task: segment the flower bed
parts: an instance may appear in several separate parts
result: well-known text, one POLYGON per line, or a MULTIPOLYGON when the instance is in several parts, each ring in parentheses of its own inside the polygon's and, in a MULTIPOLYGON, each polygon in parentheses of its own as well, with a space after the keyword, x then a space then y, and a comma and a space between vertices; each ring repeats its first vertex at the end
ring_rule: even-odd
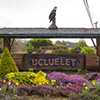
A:
MULTIPOLYGON (((95 89, 100 87, 100 83, 99 85, 100 79, 100 75, 99 73, 89 73, 86 78, 84 78, 81 76, 77 74, 73 75, 71 75, 71 77, 64 73, 57 72, 53 72, 47 75, 47 77, 44 72, 40 71, 36 73, 32 72, 21 72, 9 73, 1 80, 0 81, 0 90, 4 91, 9 91, 18 95, 26 95, 28 96, 36 94, 43 96, 49 95, 52 96, 56 96, 60 95, 68 97, 70 94, 71 93, 79 94, 81 93, 88 92, 92 91, 91 87, 95 89), (97 79, 91 78, 95 76, 96 78, 97 79), (96 74, 96 76, 94 75, 96 74)), ((95 93, 97 93, 96 91, 95 93)))

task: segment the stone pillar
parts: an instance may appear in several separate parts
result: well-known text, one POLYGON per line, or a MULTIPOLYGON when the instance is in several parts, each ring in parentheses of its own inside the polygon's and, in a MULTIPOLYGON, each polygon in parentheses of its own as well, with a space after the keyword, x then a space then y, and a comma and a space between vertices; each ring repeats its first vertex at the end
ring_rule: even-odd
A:
POLYGON ((10 41, 11 43, 10 37, 4 37, 4 43, 3 52, 6 46, 11 54, 11 50, 10 41))

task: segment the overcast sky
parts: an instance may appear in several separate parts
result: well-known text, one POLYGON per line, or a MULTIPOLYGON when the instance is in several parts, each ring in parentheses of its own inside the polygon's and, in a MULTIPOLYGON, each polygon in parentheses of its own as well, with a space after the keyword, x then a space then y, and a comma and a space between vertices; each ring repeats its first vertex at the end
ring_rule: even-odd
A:
MULTIPOLYGON (((88 15, 85 8, 83 0, 0 0, 0 26, 3 27, 24 27, 22 28, 28 27, 32 27, 32 28, 36 27, 40 28, 39 27, 47 28, 49 27, 51 23, 49 23, 48 17, 50 13, 54 6, 57 6, 56 19, 56 24, 58 27, 59 28, 63 27, 66 28, 92 28, 92 26, 89 19, 88 15)), ((98 21, 98 28, 100 25, 99 21, 100 19, 100 0, 88 0, 88 2, 90 9, 93 22, 93 23, 97 21, 98 21)), ((90 39, 86 40, 86 41, 88 45, 93 45, 90 39)), ((70 39, 65 39, 65 41, 69 41, 76 42, 80 39, 76 40, 70 39)), ((52 40, 55 41, 55 39, 52 40)))

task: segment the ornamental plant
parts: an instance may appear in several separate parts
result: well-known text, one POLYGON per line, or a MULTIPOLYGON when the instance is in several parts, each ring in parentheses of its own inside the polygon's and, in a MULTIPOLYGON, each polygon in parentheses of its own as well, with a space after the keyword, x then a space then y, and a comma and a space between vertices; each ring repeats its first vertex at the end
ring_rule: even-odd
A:
POLYGON ((36 93, 42 96, 46 96, 48 94, 52 95, 55 91, 53 88, 54 87, 50 87, 45 85, 38 85, 28 86, 24 85, 20 85, 16 87, 17 90, 23 93, 25 93, 25 92, 29 94, 33 95, 36 93), (32 92, 33 91, 35 92, 32 92), (32 94, 32 93, 33 93, 34 94, 32 94))
POLYGON ((91 92, 87 93, 89 92, 83 92, 78 94, 76 93, 71 93, 68 95, 68 99, 71 100, 100 100, 100 99, 99 95, 96 94, 91 92))
POLYGON ((66 96, 67 93, 67 95, 71 92, 78 93, 83 91, 81 86, 77 85, 72 85, 71 87, 69 86, 62 86, 58 87, 57 91, 58 91, 59 94, 62 94, 66 96))
POLYGON ((69 79, 69 83, 70 82, 74 84, 76 84, 82 86, 84 82, 87 86, 89 83, 89 81, 81 76, 77 74, 75 75, 69 79))
POLYGON ((36 74, 32 72, 16 72, 14 73, 9 73, 4 77, 6 77, 5 80, 8 81, 14 81, 12 82, 19 84, 17 85, 22 85, 20 84, 25 85, 31 86, 33 83, 36 76, 36 74))
POLYGON ((9 51, 6 47, 2 55, 0 67, 0 77, 3 78, 7 73, 14 72, 18 72, 19 70, 17 67, 15 62, 11 56, 9 51))
POLYGON ((93 73, 86 74, 88 79, 91 80, 99 79, 100 78, 100 74, 96 72, 91 72, 93 73))
POLYGON ((53 84, 56 86, 61 85, 59 84, 65 85, 69 82, 69 78, 68 75, 67 75, 63 73, 55 72, 53 72, 51 73, 47 76, 48 81, 49 80, 55 80, 57 81, 53 84))
POLYGON ((8 81, 14 81, 12 82, 19 84, 17 85, 22 85, 20 84, 29 86, 33 85, 37 85, 41 84, 39 85, 46 84, 48 83, 48 79, 47 81, 45 77, 46 77, 46 74, 44 72, 40 71, 39 72, 38 71, 36 75, 34 72, 21 72, 9 73, 4 77, 6 77, 5 80, 8 81))
POLYGON ((83 47, 80 53, 81 54, 96 54, 95 50, 90 47, 83 47))
POLYGON ((40 70, 41 71, 38 71, 36 75, 37 75, 34 80, 34 84, 38 85, 47 84, 48 84, 48 80, 46 78, 46 74, 40 70))

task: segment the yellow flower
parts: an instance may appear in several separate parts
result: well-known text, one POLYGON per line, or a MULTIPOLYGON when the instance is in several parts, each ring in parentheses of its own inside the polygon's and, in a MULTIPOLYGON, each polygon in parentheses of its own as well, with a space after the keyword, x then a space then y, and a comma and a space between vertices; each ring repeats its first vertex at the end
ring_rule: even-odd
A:
POLYGON ((2 81, 5 83, 6 81, 7 80, 2 81))
POLYGON ((73 75, 70 76, 73 77, 73 75))
POLYGON ((40 82, 39 85, 42 85, 40 82))
POLYGON ((67 87, 69 86, 68 84, 67 87))
POLYGON ((78 69, 78 71, 81 71, 81 69, 78 69))
POLYGON ((28 70, 33 70, 33 68, 31 68, 28 70))
POLYGON ((52 83, 57 81, 55 80, 51 80, 52 83))
POLYGON ((95 81, 93 81, 92 84, 95 85, 95 81))
POLYGON ((58 88, 60 86, 55 86, 58 88))
POLYGON ((86 83, 83 83, 83 85, 86 85, 86 83))
POLYGON ((17 82, 16 85, 19 85, 17 82))
POLYGON ((85 87, 86 91, 88 88, 86 85, 85 87))
POLYGON ((53 82, 53 80, 50 81, 53 82))
POLYGON ((51 84, 54 85, 54 83, 51 84))
POLYGON ((9 80, 8 84, 10 85, 11 83, 9 80))
POLYGON ((47 83, 48 85, 48 80, 47 83))

